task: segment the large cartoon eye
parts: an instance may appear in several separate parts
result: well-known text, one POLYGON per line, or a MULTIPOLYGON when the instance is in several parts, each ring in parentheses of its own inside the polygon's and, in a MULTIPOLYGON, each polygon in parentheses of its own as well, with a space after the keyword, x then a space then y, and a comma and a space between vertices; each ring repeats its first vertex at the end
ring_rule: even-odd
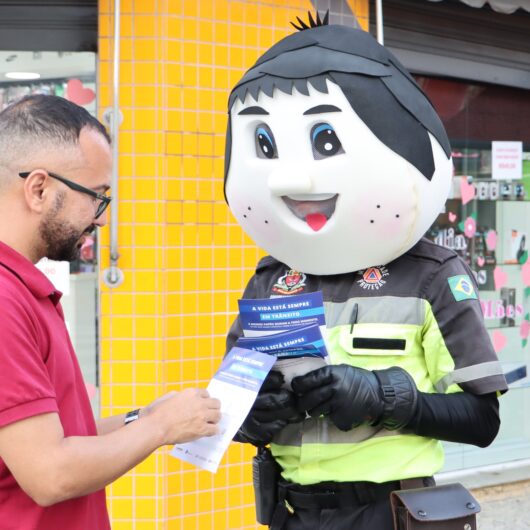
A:
POLYGON ((329 123, 317 123, 311 130, 310 135, 314 159, 321 159, 339 154, 344 153, 344 149, 333 128, 329 123))
POLYGON ((257 126, 255 131, 256 153, 259 158, 265 158, 269 159, 278 158, 278 156, 273 133, 270 129, 266 124, 262 123, 257 126))

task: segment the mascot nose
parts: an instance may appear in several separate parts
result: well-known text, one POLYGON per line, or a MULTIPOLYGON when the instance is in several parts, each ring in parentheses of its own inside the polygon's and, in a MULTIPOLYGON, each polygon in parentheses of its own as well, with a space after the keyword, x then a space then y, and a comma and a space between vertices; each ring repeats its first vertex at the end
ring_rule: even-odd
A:
POLYGON ((290 167, 284 167, 271 173, 268 178, 268 187, 273 194, 279 196, 311 192, 313 187, 313 183, 309 174, 298 166, 294 166, 290 167))

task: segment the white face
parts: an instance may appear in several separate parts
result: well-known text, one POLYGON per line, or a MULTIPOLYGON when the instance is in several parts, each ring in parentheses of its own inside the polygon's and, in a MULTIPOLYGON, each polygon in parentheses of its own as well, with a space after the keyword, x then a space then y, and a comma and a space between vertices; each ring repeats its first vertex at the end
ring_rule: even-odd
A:
POLYGON ((453 166, 435 139, 431 137, 437 171, 430 182, 413 166, 378 140, 357 115, 338 86, 328 80, 328 94, 320 93, 308 84, 309 97, 294 91, 292 96, 275 89, 272 99, 261 92, 257 101, 248 96, 243 104, 238 98, 231 110, 232 136, 231 156, 226 189, 229 206, 240 225, 255 242, 273 256, 295 270, 316 274, 334 274, 355 271, 371 266, 386 264, 404 253, 420 239, 441 210, 447 197, 453 166))

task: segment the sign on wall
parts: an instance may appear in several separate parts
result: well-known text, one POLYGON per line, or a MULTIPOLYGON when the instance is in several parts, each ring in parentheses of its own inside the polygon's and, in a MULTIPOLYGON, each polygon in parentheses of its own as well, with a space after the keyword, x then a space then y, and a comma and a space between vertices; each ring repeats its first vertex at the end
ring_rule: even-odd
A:
POLYGON ((522 178, 522 141, 492 141, 492 179, 507 180, 518 180, 522 178))

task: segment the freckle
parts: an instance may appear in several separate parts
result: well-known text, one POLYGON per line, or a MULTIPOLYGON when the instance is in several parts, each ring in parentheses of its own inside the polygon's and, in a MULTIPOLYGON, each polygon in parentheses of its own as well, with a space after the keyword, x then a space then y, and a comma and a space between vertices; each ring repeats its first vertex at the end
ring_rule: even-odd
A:
POLYGON ((268 224, 268 220, 265 220, 265 224, 268 224))
POLYGON ((250 206, 247 208, 250 212, 251 211, 251 207, 250 206))
POLYGON ((247 215, 245 214, 242 216, 245 218, 247 218, 247 215))
POLYGON ((370 223, 374 223, 374 220, 370 220, 370 223))
POLYGON ((395 217, 398 218, 401 216, 398 214, 397 213, 395 217))
POLYGON ((380 208, 382 206, 378 205, 377 204, 377 208, 380 208))

